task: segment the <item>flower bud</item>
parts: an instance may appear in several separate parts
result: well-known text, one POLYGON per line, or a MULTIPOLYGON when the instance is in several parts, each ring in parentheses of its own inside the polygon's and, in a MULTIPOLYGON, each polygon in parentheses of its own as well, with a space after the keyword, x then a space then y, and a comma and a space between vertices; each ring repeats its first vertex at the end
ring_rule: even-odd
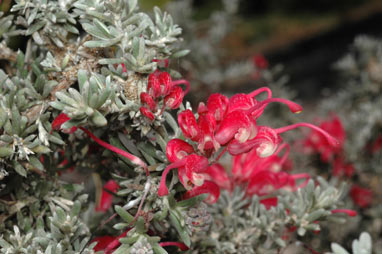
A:
POLYGON ((189 138, 194 141, 198 141, 200 136, 200 130, 195 117, 191 110, 188 109, 183 111, 178 115, 178 122, 181 129, 183 133, 186 138, 189 138))
POLYGON ((140 111, 142 115, 146 116, 149 120, 153 121, 155 119, 155 115, 148 109, 144 107, 140 107, 140 111))
POLYGON ((168 108, 174 109, 178 108, 182 102, 183 101, 184 93, 181 87, 177 86, 176 86, 174 87, 173 87, 170 93, 164 98, 164 102, 165 106, 170 107, 168 108))

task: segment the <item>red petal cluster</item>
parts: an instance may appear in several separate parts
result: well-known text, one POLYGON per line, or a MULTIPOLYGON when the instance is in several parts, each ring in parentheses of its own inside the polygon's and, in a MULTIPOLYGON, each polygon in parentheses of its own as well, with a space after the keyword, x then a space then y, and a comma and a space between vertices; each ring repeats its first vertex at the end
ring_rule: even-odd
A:
POLYGON ((187 191, 185 199, 203 193, 209 193, 208 201, 215 202, 219 194, 219 188, 232 189, 232 182, 224 169, 216 162, 226 150, 232 155, 239 156, 235 162, 248 160, 250 166, 238 165, 232 170, 236 181, 248 183, 247 190, 248 194, 254 194, 265 195, 270 186, 274 189, 289 187, 293 190, 306 184, 309 179, 308 174, 290 175, 281 171, 274 172, 277 164, 280 169, 286 161, 286 156, 278 157, 278 153, 284 146, 279 147, 282 141, 280 134, 298 127, 306 127, 314 129, 324 135, 330 145, 336 145, 337 141, 322 129, 307 123, 300 123, 276 129, 266 126, 258 126, 255 121, 263 114, 264 110, 269 103, 276 102, 286 104, 293 113, 301 112, 303 107, 293 102, 279 98, 272 98, 272 91, 268 88, 264 87, 247 94, 237 94, 229 98, 220 94, 211 94, 206 104, 200 103, 198 109, 198 117, 196 117, 191 110, 187 109, 178 114, 178 122, 185 138, 189 139, 189 142, 177 139, 170 141, 167 147, 167 157, 171 163, 163 172, 158 193, 160 196, 167 195, 166 176, 171 169, 178 169, 178 175, 181 182, 187 191), (254 97, 262 93, 267 93, 267 99, 260 101, 254 97), (304 183, 298 186, 296 181, 301 178, 305 178, 304 183), (222 148, 221 153, 214 158, 214 154, 222 148))
POLYGON ((174 109, 178 108, 182 102, 184 95, 188 92, 190 84, 187 80, 182 80, 172 81, 170 74, 166 72, 161 72, 157 70, 153 73, 149 75, 148 80, 147 93, 143 91, 140 95, 141 103, 142 105, 140 109, 141 114, 147 117, 152 122, 155 118, 155 112, 157 112, 159 104, 163 104, 160 113, 161 115, 165 108, 174 109), (179 86, 183 83, 186 87, 185 91, 179 86))

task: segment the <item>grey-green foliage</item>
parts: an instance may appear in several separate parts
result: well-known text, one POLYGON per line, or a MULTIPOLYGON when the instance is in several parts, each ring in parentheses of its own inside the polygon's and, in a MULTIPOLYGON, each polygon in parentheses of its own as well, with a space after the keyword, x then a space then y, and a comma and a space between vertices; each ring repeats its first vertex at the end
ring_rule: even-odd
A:
MULTIPOLYGON (((355 254, 371 254, 372 252, 372 241, 371 236, 366 232, 361 233, 361 234, 359 239, 355 239, 352 244, 352 253, 355 254)), ((332 243, 331 246, 331 254, 349 254, 349 252, 344 248, 340 245, 336 243, 332 243)))
POLYGON ((111 76, 105 77, 101 75, 94 74, 89 78, 85 71, 80 70, 78 73, 78 79, 79 91, 73 88, 69 88, 67 92, 61 91, 55 93, 57 100, 50 103, 50 105, 68 115, 71 119, 71 121, 66 123, 62 128, 69 128, 75 125, 88 122, 96 126, 104 126, 108 123, 104 116, 111 111, 111 105, 115 96, 115 85, 111 83, 111 76))
POLYGON ((11 12, 18 13, 15 23, 25 29, 20 29, 25 36, 31 36, 38 45, 53 44, 62 49, 68 41, 68 34, 74 34, 78 35, 79 31, 76 27, 76 15, 72 12, 73 4, 76 0, 60 0, 56 1, 48 0, 37 1, 33 0, 17 0, 15 4, 12 7, 11 12))
MULTIPOLYGON (((90 236, 89 228, 80 220, 81 206, 87 201, 87 194, 80 195, 83 190, 83 186, 72 184, 67 184, 57 181, 40 181, 39 176, 28 176, 29 182, 20 182, 21 186, 14 184, 7 184, 5 188, 0 190, 1 194, 11 194, 13 200, 8 203, 2 199, 0 203, 0 228, 1 232, 0 241, 0 253, 30 253, 34 254, 49 253, 64 253, 71 254, 78 253, 86 244, 86 237, 90 236)), ((89 246, 85 253, 91 253, 92 246, 89 246)))
POLYGON ((117 64, 124 63, 127 69, 130 71, 142 73, 152 73, 156 68, 156 63, 151 61, 154 59, 162 59, 170 57, 177 51, 173 45, 178 39, 177 37, 181 34, 181 30, 177 25, 173 23, 172 17, 158 8, 154 8, 154 21, 146 13, 138 12, 137 0, 124 1, 120 0, 110 2, 101 0, 94 1, 84 0, 79 0, 74 5, 76 8, 75 12, 80 16, 82 26, 86 32, 93 36, 92 40, 87 41, 84 45, 91 48, 103 48, 115 46, 114 55, 99 60, 99 64, 117 64))
POLYGON ((306 187, 295 192, 287 192, 277 195, 278 201, 277 205, 267 210, 264 205, 260 204, 259 198, 255 195, 251 200, 246 199, 245 195, 241 189, 237 188, 231 193, 224 192, 217 203, 209 211, 214 219, 214 223, 209 231, 201 232, 194 239, 196 249, 201 253, 271 253, 286 246, 287 242, 281 238, 287 229, 293 227, 297 227, 297 234, 301 236, 305 235, 307 231, 313 231, 320 230, 320 225, 315 222, 320 221, 334 221, 341 222, 342 218, 340 216, 332 214, 330 211, 336 208, 341 198, 342 191, 330 185, 322 178, 318 178, 320 185, 316 186, 312 179, 306 187))
POLYGON ((17 75, 11 77, 5 74, 3 70, 0 70, 0 103, 1 107, 0 112, 0 126, 3 130, 0 140, 0 156, 6 165, 11 165, 21 175, 26 176, 26 168, 33 168, 43 172, 43 167, 38 158, 42 154, 48 154, 51 150, 51 144, 63 145, 63 142, 57 133, 50 133, 51 127, 49 119, 51 115, 48 109, 49 96, 52 89, 56 86, 57 82, 52 80, 48 80, 36 64, 32 64, 32 72, 28 72, 28 67, 25 63, 25 58, 23 52, 18 52, 16 61, 17 75))
MULTIPOLYGON (((80 236, 89 234, 87 226, 80 221, 78 216, 81 210, 81 203, 77 200, 73 205, 70 211, 66 211, 62 208, 58 206, 52 206, 52 216, 48 217, 45 223, 42 217, 37 217, 36 226, 25 232, 21 233, 18 226, 14 225, 12 233, 8 232, 5 236, 0 238, 0 244, 1 248, 0 253, 9 254, 13 253, 48 254, 73 254, 78 253, 84 248, 87 243, 88 238, 83 238, 80 241, 80 236)), ((95 244, 90 245, 92 246, 87 247, 83 253, 95 253, 92 250, 95 244)))

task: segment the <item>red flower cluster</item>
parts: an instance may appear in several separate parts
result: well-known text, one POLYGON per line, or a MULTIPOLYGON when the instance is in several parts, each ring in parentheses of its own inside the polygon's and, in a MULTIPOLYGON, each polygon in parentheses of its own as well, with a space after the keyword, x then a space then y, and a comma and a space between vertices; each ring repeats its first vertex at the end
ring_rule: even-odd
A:
POLYGON ((304 147, 307 152, 315 152, 320 154, 322 162, 328 162, 333 159, 335 155, 342 153, 343 145, 346 135, 344 128, 341 121, 340 121, 339 117, 334 115, 331 120, 321 121, 320 128, 324 130, 334 137, 339 141, 340 145, 336 147, 331 146, 325 138, 321 134, 316 131, 312 131, 304 142, 304 147))
POLYGON ((189 82, 185 80, 172 81, 170 74, 166 72, 156 71, 148 76, 148 83, 147 92, 142 92, 140 95, 141 105, 140 110, 141 114, 148 118, 152 122, 155 118, 155 114, 158 110, 159 101, 163 105, 159 114, 162 114, 165 108, 174 109, 178 108, 182 102, 184 95, 188 93, 189 89, 189 82), (179 85, 182 84, 186 85, 186 90, 184 91, 179 85))
MULTIPOLYGON (((303 141, 305 151, 310 153, 314 152, 321 155, 321 160, 326 163, 331 163, 333 170, 332 174, 338 177, 342 177, 344 176, 349 178, 353 176, 355 172, 354 166, 346 161, 343 149, 343 145, 345 140, 346 134, 343 126, 338 116, 334 115, 331 120, 322 121, 320 125, 321 128, 326 131, 339 140, 341 146, 333 147, 328 144, 326 139, 319 133, 312 131, 308 137, 303 141)), ((353 185, 350 191, 350 195, 354 203, 362 208, 366 207, 370 205, 372 201, 372 192, 368 189, 353 185)), ((374 146, 378 145, 377 141, 375 144, 374 146)))
MULTIPOLYGON (((185 197, 190 197, 204 193, 210 193, 208 201, 215 202, 219 195, 219 185, 226 187, 230 185, 228 177, 224 169, 214 164, 226 150, 234 156, 249 152, 257 158, 265 158, 275 153, 282 141, 280 134, 298 127, 309 127, 322 133, 331 145, 337 145, 337 141, 326 132, 316 126, 306 123, 300 123, 276 129, 266 126, 257 126, 256 121, 262 114, 266 106, 272 102, 280 102, 286 104, 294 114, 303 110, 301 106, 289 100, 278 98, 272 98, 272 94, 269 88, 264 87, 247 94, 237 94, 229 98, 220 94, 214 94, 210 96, 206 104, 200 103, 198 109, 198 120, 191 110, 185 110, 178 115, 178 122, 185 138, 189 139, 191 143, 178 139, 171 140, 167 147, 167 157, 171 163, 163 172, 158 194, 162 196, 167 195, 166 177, 169 170, 177 168, 180 181, 188 191, 185 197), (268 93, 268 98, 262 101, 255 100, 255 96, 264 92, 268 93), (222 147, 222 152, 214 159, 210 158, 222 147), (219 174, 221 182, 215 181, 219 174)), ((281 181, 289 182, 280 185, 293 185, 296 176, 286 177, 279 174, 271 176, 269 174, 262 179, 275 183, 281 181), (279 179, 275 179, 276 175, 279 179)), ((256 186, 255 182, 250 186, 256 186)))
POLYGON ((287 159, 289 152, 289 145, 285 143, 282 143, 273 155, 264 158, 260 157, 256 154, 256 150, 253 150, 247 153, 239 155, 233 157, 232 171, 234 183, 244 185, 247 195, 251 196, 255 194, 259 196, 268 195, 274 191, 283 188, 287 188, 293 191, 304 186, 308 183, 310 176, 304 173, 300 174, 291 175, 284 171, 288 165, 287 164, 287 159), (296 180, 300 179, 305 178, 305 181, 299 185, 296 184, 296 180), (283 149, 287 149, 282 156, 279 155, 283 149))

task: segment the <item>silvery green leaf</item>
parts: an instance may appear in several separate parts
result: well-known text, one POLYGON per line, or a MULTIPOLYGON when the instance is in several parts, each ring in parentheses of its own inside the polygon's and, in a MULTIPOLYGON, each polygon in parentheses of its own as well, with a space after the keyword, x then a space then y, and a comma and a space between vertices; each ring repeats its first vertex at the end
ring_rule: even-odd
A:
POLYGON ((62 48, 64 47, 64 45, 62 41, 57 37, 50 37, 50 38, 57 47, 62 48))
POLYGON ((101 59, 97 62, 100 64, 120 64, 124 62, 124 59, 120 58, 105 58, 101 59))
POLYGON ((40 160, 33 156, 32 155, 29 159, 30 164, 37 169, 41 171, 44 171, 44 167, 40 161, 40 160))
POLYGON ((132 43, 133 55, 138 62, 142 62, 144 60, 143 58, 145 51, 145 42, 143 38, 141 37, 134 37, 132 43))
POLYGON ((107 40, 101 41, 86 41, 84 44, 84 46, 91 48, 104 47, 108 47, 112 46, 116 44, 120 41, 122 37, 121 36, 119 37, 107 40))
POLYGON ((186 246, 190 247, 191 243, 191 240, 189 235, 185 229, 181 224, 181 223, 178 218, 172 210, 170 210, 169 218, 171 223, 175 228, 179 235, 181 239, 184 243, 186 246))
POLYGON ((120 206, 116 205, 115 207, 114 205, 115 210, 118 214, 125 222, 130 223, 133 221, 134 217, 120 206))
POLYGON ((89 120, 95 125, 100 127, 105 126, 107 125, 107 121, 106 119, 99 111, 95 110, 92 116, 90 116, 89 120))
POLYGON ((63 27, 65 30, 71 33, 75 34, 79 34, 79 31, 75 26, 67 24, 64 24, 63 27))
MULTIPOLYGON (((31 35, 39 30, 46 25, 46 21, 43 20, 36 23, 31 26, 26 30, 25 35, 27 36, 31 35)), ((36 41, 38 44, 42 44, 40 43, 39 43, 36 41)))
POLYGON ((105 37, 109 39, 113 38, 110 34, 110 32, 106 25, 105 25, 97 19, 94 19, 93 22, 94 24, 103 35, 105 37))
POLYGON ((342 247, 338 244, 336 243, 332 243, 331 246, 331 248, 333 252, 333 254, 349 254, 349 252, 348 252, 342 247))
POLYGON ((27 175, 27 173, 23 166, 18 162, 17 161, 13 161, 13 167, 18 174, 24 177, 28 176, 27 175))
POLYGON ((44 45, 45 43, 43 39, 42 39, 40 35, 37 31, 33 33, 32 36, 32 37, 37 44, 40 45, 44 45))
POLYGON ((127 4, 128 4, 129 11, 128 14, 130 14, 136 9, 137 5, 137 0, 128 0, 127 4))
POLYGON ((172 58, 180 58, 185 56, 189 54, 190 52, 190 50, 186 49, 182 50, 176 52, 171 55, 172 58))
POLYGON ((95 17, 102 20, 107 22, 109 23, 113 23, 113 20, 109 17, 97 11, 91 10, 92 9, 87 9, 86 12, 87 14, 95 17))
POLYGON ((59 91, 55 93, 55 96, 63 102, 68 105, 77 105, 77 102, 66 94, 63 92, 59 91))

